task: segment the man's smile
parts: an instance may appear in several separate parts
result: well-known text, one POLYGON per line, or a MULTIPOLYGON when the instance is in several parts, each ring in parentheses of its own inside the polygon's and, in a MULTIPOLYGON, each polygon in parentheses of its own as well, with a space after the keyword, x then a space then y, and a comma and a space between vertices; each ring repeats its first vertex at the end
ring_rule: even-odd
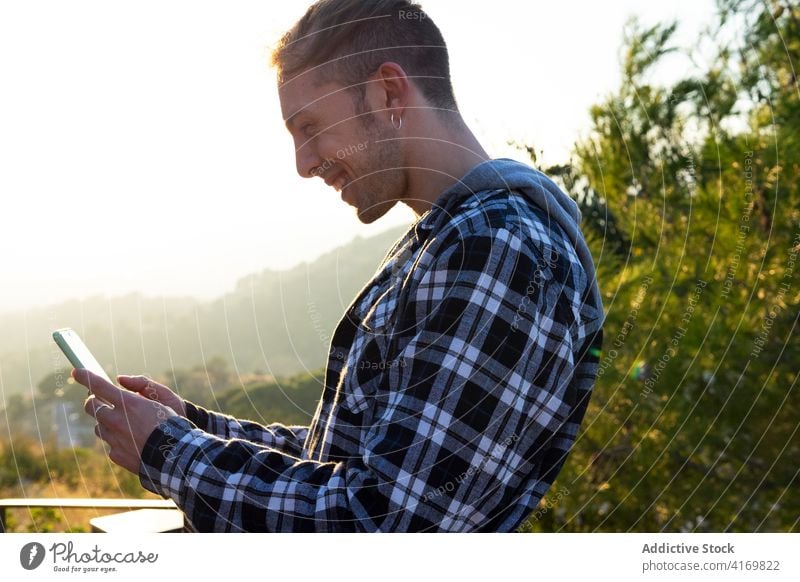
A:
POLYGON ((350 180, 346 172, 343 170, 334 173, 330 176, 325 178, 324 180, 327 185, 333 187, 338 192, 343 190, 350 182, 350 180))

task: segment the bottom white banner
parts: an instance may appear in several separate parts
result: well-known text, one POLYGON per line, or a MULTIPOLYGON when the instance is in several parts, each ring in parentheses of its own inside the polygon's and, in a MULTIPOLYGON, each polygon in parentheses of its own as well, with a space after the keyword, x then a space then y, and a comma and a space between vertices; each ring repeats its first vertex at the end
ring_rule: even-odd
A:
POLYGON ((438 578, 476 580, 546 579, 556 577, 567 580, 599 576, 622 580, 745 580, 758 581, 799 580, 800 534, 395 534, 377 535, 353 534, 159 534, 128 536, 104 534, 8 534, 0 535, 0 567, 6 580, 85 578, 140 581, 149 576, 198 575, 202 580, 248 578, 305 580, 396 581, 430 582, 438 578))

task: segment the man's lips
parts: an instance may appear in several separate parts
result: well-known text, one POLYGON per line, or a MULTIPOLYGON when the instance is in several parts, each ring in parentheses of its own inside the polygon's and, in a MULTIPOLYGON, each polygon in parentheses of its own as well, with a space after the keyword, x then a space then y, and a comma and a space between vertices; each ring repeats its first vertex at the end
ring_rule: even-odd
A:
POLYGON ((337 192, 345 188, 350 181, 346 173, 347 172, 342 171, 325 179, 325 183, 329 186, 334 187, 337 192))

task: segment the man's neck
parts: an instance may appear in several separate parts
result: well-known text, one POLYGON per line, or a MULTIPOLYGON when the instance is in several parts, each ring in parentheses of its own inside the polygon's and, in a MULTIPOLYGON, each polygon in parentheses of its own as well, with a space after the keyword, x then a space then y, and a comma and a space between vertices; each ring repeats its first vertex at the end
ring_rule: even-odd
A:
POLYGON ((431 130, 415 132, 419 137, 410 137, 409 140, 415 140, 414 147, 410 148, 408 159, 408 184, 407 197, 403 200, 419 217, 429 210, 440 195, 455 184, 472 168, 482 162, 488 160, 489 156, 460 117, 449 127, 440 122, 430 125, 431 130))

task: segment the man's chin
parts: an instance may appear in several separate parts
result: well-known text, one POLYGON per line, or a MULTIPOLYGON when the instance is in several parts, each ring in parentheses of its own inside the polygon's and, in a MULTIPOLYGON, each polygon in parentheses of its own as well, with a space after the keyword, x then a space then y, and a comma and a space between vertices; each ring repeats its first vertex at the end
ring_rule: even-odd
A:
POLYGON ((360 205, 349 203, 354 206, 359 220, 364 224, 369 224, 374 222, 390 211, 398 201, 394 200, 370 205, 363 208, 360 205))

